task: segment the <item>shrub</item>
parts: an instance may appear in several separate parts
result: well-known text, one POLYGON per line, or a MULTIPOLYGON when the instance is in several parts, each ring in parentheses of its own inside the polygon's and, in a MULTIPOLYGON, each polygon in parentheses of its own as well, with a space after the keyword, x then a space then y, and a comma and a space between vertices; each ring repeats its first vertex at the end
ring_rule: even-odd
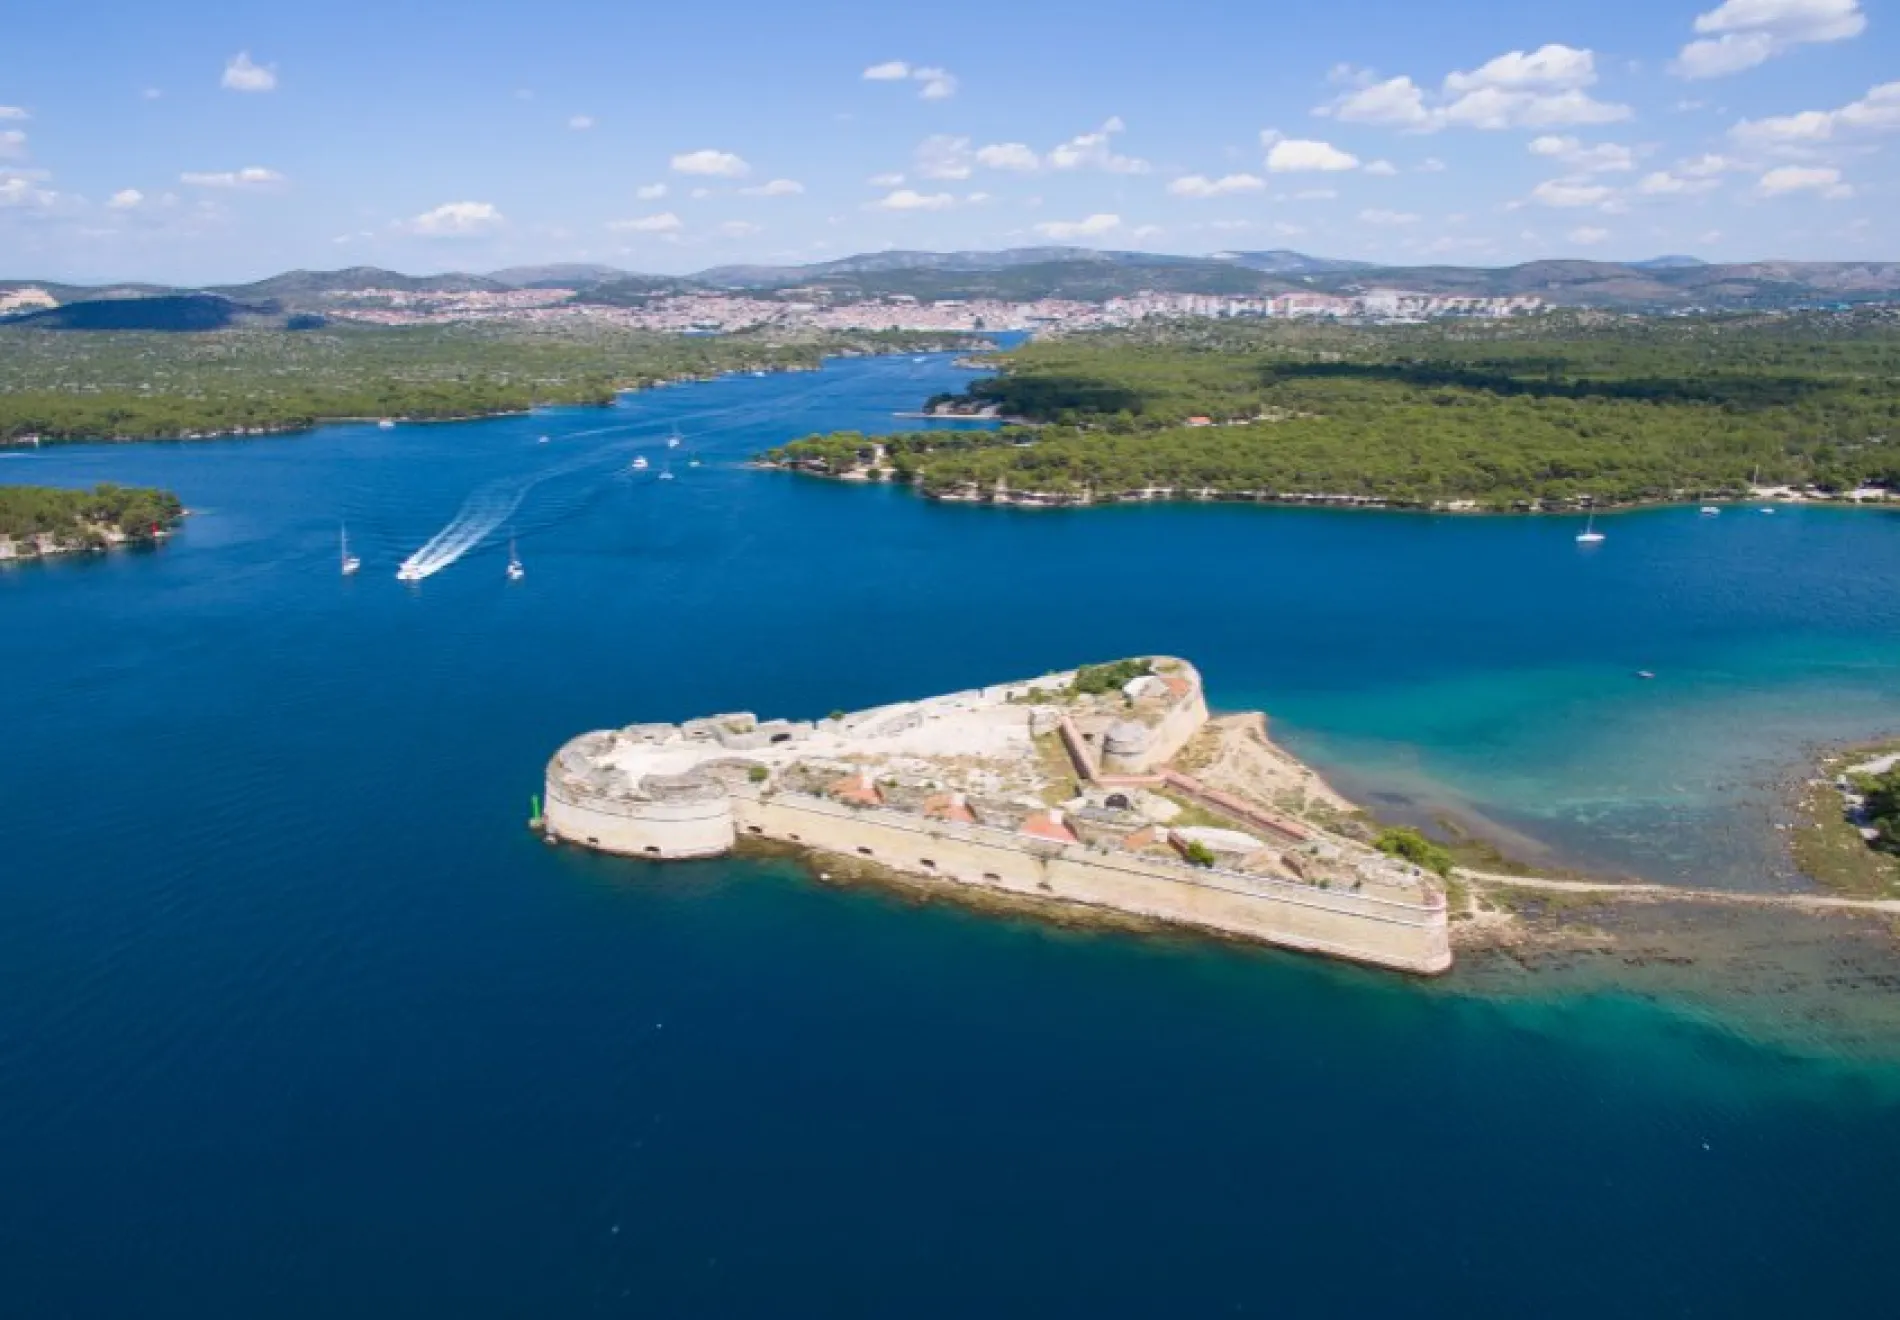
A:
POLYGON ((1449 875, 1454 863, 1451 853, 1444 847, 1432 841, 1415 829, 1399 827, 1385 829, 1376 841, 1376 847, 1388 855, 1400 858, 1432 871, 1443 877, 1449 875))

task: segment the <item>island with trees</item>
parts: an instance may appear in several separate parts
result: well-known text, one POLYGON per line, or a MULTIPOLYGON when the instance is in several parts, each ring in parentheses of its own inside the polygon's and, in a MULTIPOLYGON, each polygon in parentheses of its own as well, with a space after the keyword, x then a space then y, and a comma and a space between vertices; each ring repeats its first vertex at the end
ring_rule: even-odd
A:
POLYGON ((903 482, 936 499, 1057 506, 1153 499, 1239 499, 1462 510, 1519 511, 1747 497, 1764 492, 1884 500, 1900 487, 1900 315, 1885 310, 1653 318, 1584 312, 1505 322, 1376 326, 1196 320, 1040 340, 999 358, 1000 373, 925 403, 926 413, 993 412, 1016 421, 994 429, 943 428, 872 437, 847 432, 804 438, 758 456, 763 463, 815 475, 903 482))
POLYGON ((328 325, 306 330, 241 328, 198 333, 46 330, 22 326, 0 327, 0 444, 95 440, 170 439, 304 430, 326 421, 356 418, 442 420, 524 411, 536 405, 611 403, 617 392, 741 371, 815 370, 827 357, 967 348, 975 341, 968 335, 893 331, 825 332, 767 329, 701 336, 637 330, 606 324, 496 322, 397 327, 328 325))
POLYGON ((178 497, 170 491, 103 483, 90 490, 26 485, 0 485, 0 560, 31 559, 53 554, 103 549, 116 545, 149 545, 164 539, 183 517, 185 511, 178 497))

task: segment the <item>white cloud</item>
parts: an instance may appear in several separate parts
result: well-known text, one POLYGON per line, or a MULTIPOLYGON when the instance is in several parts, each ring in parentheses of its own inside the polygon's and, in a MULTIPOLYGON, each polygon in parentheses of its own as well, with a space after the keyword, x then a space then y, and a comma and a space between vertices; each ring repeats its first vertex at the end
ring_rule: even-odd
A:
POLYGON ((702 186, 692 188, 688 195, 691 199, 698 200, 703 200, 713 195, 713 190, 707 187, 702 186))
POLYGON ((186 172, 180 175, 181 182, 195 186, 236 189, 264 189, 276 187, 286 182, 285 176, 279 172, 265 167, 251 166, 233 171, 209 172, 186 172))
POLYGON ((988 145, 980 148, 975 153, 976 162, 986 168, 1019 172, 1034 172, 1040 168, 1041 162, 1037 153, 1025 144, 1011 142, 988 145))
POLYGON ((27 110, 21 107, 0 105, 0 120, 11 120, 18 121, 30 119, 31 115, 27 110))
POLYGON ((127 188, 113 194, 107 204, 109 208, 120 210, 134 209, 143 203, 145 199, 143 193, 136 189, 127 188))
POLYGON ((708 148, 675 155, 671 159, 670 166, 676 172, 693 175, 742 178, 750 172, 750 166, 744 159, 733 153, 708 148))
POLYGON ((662 212, 645 216, 611 222, 606 226, 610 231, 627 233, 671 234, 683 229, 683 221, 673 212, 662 212))
POLYGON ((1700 178, 1718 175, 1739 168, 1738 164, 1728 158, 1715 154, 1706 154, 1680 163, 1677 168, 1678 172, 1686 176, 1700 178))
POLYGON ((1557 179, 1541 182, 1531 190, 1530 200, 1540 205, 1559 208, 1573 208, 1600 205, 1614 196, 1614 190, 1608 186, 1577 179, 1557 179))
POLYGON ((1900 130, 1900 80, 1872 87, 1864 97, 1833 111, 1812 111, 1737 123, 1731 131, 1733 137, 1752 145, 1773 147, 1833 140, 1838 134, 1900 130))
POLYGON ((1576 137, 1545 135, 1532 140, 1528 147, 1532 154, 1555 159, 1576 173, 1590 173, 1626 171, 1635 169, 1635 155, 1630 147, 1614 143, 1584 144, 1576 137))
POLYGON ((1115 153, 1111 146, 1111 138, 1125 129, 1123 121, 1117 116, 1106 121, 1094 132, 1079 135, 1053 148, 1048 155, 1047 162, 1051 168, 1064 171, 1087 169, 1097 169, 1108 173, 1131 174, 1147 173, 1151 166, 1144 160, 1115 153))
POLYGON ((738 220, 724 222, 718 226, 718 232, 722 237, 737 238, 745 237, 762 232, 763 226, 748 221, 738 220))
POLYGON ((1468 93, 1443 108, 1438 115, 1439 124, 1446 127, 1465 127, 1490 131, 1574 126, 1617 122, 1632 117, 1629 106, 1598 101, 1577 88, 1554 93, 1540 93, 1485 87, 1468 93))
POLYGON ((1431 121, 1431 114, 1426 107, 1424 91, 1408 76, 1400 76, 1360 88, 1343 96, 1327 110, 1334 116, 1348 122, 1407 127, 1424 127, 1431 121))
POLYGON ((1415 132, 1432 132, 1455 127, 1489 130, 1556 127, 1620 121, 1631 116, 1629 107, 1595 100, 1584 90, 1597 80, 1593 51, 1552 43, 1530 52, 1512 51, 1496 57, 1474 70, 1449 73, 1435 96, 1407 75, 1374 82, 1356 78, 1358 86, 1315 112, 1347 121, 1395 127, 1415 132))
POLYGON ((1599 227, 1583 226, 1570 230, 1567 236, 1571 242, 1579 245, 1588 246, 1599 244, 1610 237, 1610 231, 1599 227))
POLYGON ((1857 0, 1726 0, 1716 8, 1698 16, 1693 27, 1700 37, 1684 46, 1670 69, 1680 76, 1692 79, 1715 78, 1752 68, 1796 45, 1831 42, 1853 38, 1865 30, 1866 20, 1857 0))
POLYGON ((960 180, 969 178, 974 169, 974 157, 968 138, 940 134, 927 137, 915 151, 915 170, 923 178, 960 180))
POLYGON ((1358 158, 1323 141, 1298 139, 1278 139, 1271 142, 1265 163, 1270 172, 1336 172, 1356 169, 1359 164, 1358 158))
POLYGON ((635 191, 636 198, 643 200, 654 200, 665 197, 668 192, 668 185, 662 182, 640 185, 635 191))
POLYGON ((444 204, 415 217, 401 226, 412 233, 426 237, 449 238, 474 237, 491 232, 505 225, 505 218, 492 203, 467 201, 444 204))
POLYGON ((571 117, 568 121, 568 126, 571 130, 582 131, 592 129, 596 122, 594 118, 588 115, 577 115, 571 117))
POLYGON ((778 178, 760 185, 743 188, 739 190, 742 195, 764 197, 778 197, 802 194, 806 191, 804 185, 797 181, 785 178, 778 178))
POLYGON ((1338 198, 1338 193, 1335 189, 1327 188, 1310 188, 1293 192, 1290 196, 1293 201, 1319 201, 1332 200, 1338 198))
POLYGON ((923 84, 919 93, 920 99, 931 100, 947 99, 955 95, 959 84, 957 78, 946 70, 939 68, 917 68, 912 71, 912 77, 923 84))
POLYGON ((940 67, 914 66, 903 60, 893 60, 871 66, 862 71, 862 79, 874 81, 915 81, 921 84, 918 97, 927 100, 942 100, 954 96, 959 84, 955 75, 940 67))
POLYGON ((0 159, 16 159, 24 155, 27 136, 22 130, 13 129, 11 130, 0 130, 0 159))
POLYGON ((224 89, 249 93, 268 92, 274 90, 277 84, 276 65, 261 66, 253 62, 248 52, 241 51, 228 62, 223 72, 221 84, 224 89))
POLYGON ((1118 215, 1098 212, 1078 221, 1054 221, 1038 223, 1032 227, 1040 235, 1061 241, 1100 236, 1114 231, 1120 227, 1121 221, 1118 215))
POLYGON ((1771 197, 1803 192, 1815 192, 1828 199, 1841 199, 1853 196, 1852 187, 1842 183, 1840 170, 1830 167, 1781 166, 1763 173, 1758 183, 1758 190, 1763 196, 1771 197))
POLYGON ((1213 179, 1200 175, 1190 175, 1175 179, 1167 185, 1167 191, 1172 195, 1200 199, 1263 191, 1266 182, 1252 174, 1236 173, 1213 179))
POLYGON ((1472 72, 1453 72, 1444 80, 1447 94, 1462 95, 1488 88, 1529 91, 1560 91, 1591 86, 1596 80, 1593 52, 1552 43, 1533 52, 1513 51, 1494 58, 1472 72))
POLYGON ((1690 178, 1666 171, 1656 171, 1646 175, 1636 184, 1636 192, 1648 196, 1692 195, 1709 191, 1719 186, 1719 180, 1710 177, 1690 178))
POLYGON ((1417 172, 1424 173, 1431 173, 1444 172, 1447 168, 1444 161, 1435 157, 1426 157, 1416 168, 1417 172))
POLYGON ((1366 174, 1376 176, 1389 176, 1396 175, 1399 171, 1390 161, 1379 159, 1367 163, 1363 169, 1366 174))
POLYGON ((890 172, 873 176, 866 180, 867 184, 874 187, 887 188, 892 188, 900 186, 905 182, 906 176, 900 172, 890 172))
POLYGON ((956 204, 954 196, 946 192, 924 194, 908 188, 893 190, 883 198, 870 205, 876 209, 895 211, 932 211, 946 209, 956 204))
POLYGON ((1365 223, 1384 226, 1403 226, 1416 223, 1420 218, 1417 214, 1376 208, 1362 210, 1359 214, 1359 219, 1365 223))
POLYGON ((58 193, 37 187, 32 180, 24 175, 17 174, 0 178, 0 207, 46 209, 54 207, 62 199, 58 193))

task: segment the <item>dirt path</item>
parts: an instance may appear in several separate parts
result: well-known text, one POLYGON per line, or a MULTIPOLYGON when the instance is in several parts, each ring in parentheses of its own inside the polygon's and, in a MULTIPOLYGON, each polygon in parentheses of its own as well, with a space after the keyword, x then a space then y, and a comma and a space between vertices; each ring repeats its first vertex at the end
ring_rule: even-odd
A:
POLYGON ((1875 913, 1900 914, 1900 900, 1886 899, 1877 900, 1803 894, 1774 895, 1688 888, 1660 884, 1571 881, 1494 874, 1458 868, 1454 876, 1480 886, 1591 894, 1600 894, 1612 898, 1635 897, 1660 901, 1685 900, 1763 907, 1778 907, 1813 910, 1842 910, 1875 913))

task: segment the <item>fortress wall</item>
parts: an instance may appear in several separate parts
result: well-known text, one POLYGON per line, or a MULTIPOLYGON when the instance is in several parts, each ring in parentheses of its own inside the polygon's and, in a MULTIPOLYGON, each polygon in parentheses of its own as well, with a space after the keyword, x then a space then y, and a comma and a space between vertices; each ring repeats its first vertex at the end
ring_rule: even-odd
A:
POLYGON ((724 796, 693 800, 628 802, 586 797, 558 787, 550 778, 544 811, 546 830, 560 838, 607 852, 638 856, 679 859, 718 855, 730 851, 735 841, 732 800, 724 796))
POLYGON ((1156 728, 1150 746, 1138 764, 1126 767, 1135 773, 1145 772, 1170 762, 1207 722, 1210 715, 1197 677, 1194 691, 1172 709, 1156 728))
POLYGON ((1451 965, 1445 909, 1215 870, 1202 870, 1161 859, 1036 843, 1006 832, 925 820, 904 813, 846 807, 823 799, 781 793, 734 798, 734 815, 741 832, 871 861, 905 873, 1034 897, 1109 908, 1271 943, 1419 973, 1441 973, 1451 965))

